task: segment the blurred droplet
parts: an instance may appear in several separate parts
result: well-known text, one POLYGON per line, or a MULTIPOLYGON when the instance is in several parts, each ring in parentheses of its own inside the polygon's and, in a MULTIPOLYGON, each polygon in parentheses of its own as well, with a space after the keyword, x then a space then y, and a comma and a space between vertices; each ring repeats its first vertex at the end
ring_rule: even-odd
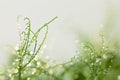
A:
POLYGON ((18 73, 18 69, 15 69, 14 72, 17 73, 18 73))
POLYGON ((28 80, 30 80, 29 76, 27 79, 28 80))
POLYGON ((16 44, 15 49, 17 52, 19 48, 19 44, 16 44))
POLYGON ((103 58, 106 59, 107 59, 107 55, 105 54, 103 54, 103 58))

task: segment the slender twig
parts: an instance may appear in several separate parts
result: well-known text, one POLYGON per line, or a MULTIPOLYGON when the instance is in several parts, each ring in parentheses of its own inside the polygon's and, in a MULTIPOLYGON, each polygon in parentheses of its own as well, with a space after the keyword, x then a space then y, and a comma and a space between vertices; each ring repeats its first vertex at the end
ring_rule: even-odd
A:
POLYGON ((20 32, 20 41, 19 52, 18 57, 19 61, 18 68, 18 80, 22 80, 21 73, 22 75, 22 70, 33 60, 38 53, 42 47, 46 39, 48 32, 48 24, 49 24, 57 18, 56 16, 55 18, 54 18, 47 23, 45 24, 41 27, 35 32, 34 33, 31 29, 31 25, 30 20, 29 18, 25 18, 25 20, 29 21, 27 23, 27 29, 26 27, 27 31, 28 32, 24 32, 24 30, 21 34, 20 32), (33 54, 31 54, 30 58, 26 64, 22 64, 25 57, 29 48, 34 41, 35 44, 34 45, 33 54), (43 28, 46 28, 46 30, 45 34, 41 43, 38 47, 37 49, 37 46, 38 42, 37 44, 37 38, 40 32, 43 28), (32 38, 30 38, 30 33, 34 34, 33 35, 32 38), (23 39, 21 35, 24 34, 23 39))
MULTIPOLYGON (((39 46, 37 50, 36 49, 36 53, 34 49, 34 53, 35 52, 28 62, 22 67, 25 68, 34 58, 40 50, 44 43, 48 33, 48 27, 45 28, 47 28, 46 31, 45 35, 42 42, 39 46)), ((35 46, 35 48, 36 48, 36 47, 35 46)))

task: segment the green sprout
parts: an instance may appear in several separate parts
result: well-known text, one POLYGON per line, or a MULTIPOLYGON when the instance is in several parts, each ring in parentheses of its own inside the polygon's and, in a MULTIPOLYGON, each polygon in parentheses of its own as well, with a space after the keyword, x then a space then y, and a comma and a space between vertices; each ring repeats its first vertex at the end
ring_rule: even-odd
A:
MULTIPOLYGON (((9 74, 5 77, 5 80, 23 80, 25 77, 24 72, 26 72, 29 68, 28 66, 33 62, 31 61, 35 62, 35 58, 41 49, 46 39, 48 32, 48 25, 56 19, 58 17, 56 17, 54 18, 48 22, 46 23, 36 31, 37 32, 32 31, 31 26, 31 22, 29 18, 25 18, 24 20, 26 21, 26 26, 27 26, 25 30, 26 31, 19 32, 20 38, 20 42, 18 48, 18 50, 16 52, 16 58, 13 63, 14 66, 13 67, 12 65, 13 69, 11 69, 11 73, 7 73, 9 74), (38 36, 43 29, 47 29, 45 30, 45 34, 41 42, 42 43, 38 43, 38 36), (32 49, 29 47, 33 47, 33 49, 32 49)), ((10 72, 9 70, 8 72, 10 72)))

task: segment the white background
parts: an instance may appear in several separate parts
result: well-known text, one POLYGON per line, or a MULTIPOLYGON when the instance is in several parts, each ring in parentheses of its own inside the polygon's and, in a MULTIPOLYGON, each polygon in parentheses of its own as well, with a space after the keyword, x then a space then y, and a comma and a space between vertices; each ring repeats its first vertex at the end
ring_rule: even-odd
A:
POLYGON ((110 15, 114 16, 116 21, 115 25, 119 30, 120 24, 120 0, 0 0, 0 62, 1 64, 5 63, 9 55, 8 53, 10 53, 10 49, 8 49, 8 45, 14 46, 19 42, 19 38, 17 30, 17 24, 16 19, 17 21, 17 16, 21 15, 23 18, 26 17, 30 17, 32 24, 32 28, 36 29, 35 30, 41 26, 43 24, 51 19, 56 16, 58 16, 58 19, 51 24, 49 26, 49 34, 46 43, 47 47, 46 49, 47 55, 51 56, 49 57, 55 60, 62 61, 67 60, 75 54, 76 54, 75 42, 76 40, 75 33, 76 31, 80 31, 86 33, 86 34, 90 34, 97 30, 102 24, 104 25, 106 18, 107 20, 107 15, 112 14, 110 15))

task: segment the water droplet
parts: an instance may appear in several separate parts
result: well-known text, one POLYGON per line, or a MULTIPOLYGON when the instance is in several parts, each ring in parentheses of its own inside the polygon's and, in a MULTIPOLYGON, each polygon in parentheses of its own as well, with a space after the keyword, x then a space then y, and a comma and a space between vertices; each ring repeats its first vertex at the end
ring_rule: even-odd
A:
POLYGON ((50 69, 49 72, 49 74, 53 74, 53 70, 50 69))
POLYGON ((15 65, 15 62, 13 62, 12 65, 15 65))
POLYGON ((14 60, 17 62, 20 60, 18 59, 14 60))
POLYGON ((94 65, 94 63, 91 63, 91 65, 94 65))
POLYGON ((18 69, 15 69, 14 72, 17 73, 18 73, 18 69))
POLYGON ((29 67, 31 66, 31 63, 30 63, 26 66, 29 67))
POLYGON ((10 80, 14 80, 14 76, 13 78, 12 76, 10 80))
POLYGON ((42 64, 39 62, 37 62, 37 66, 40 66, 42 64))
POLYGON ((107 59, 107 55, 105 53, 103 56, 104 59, 107 59))
POLYGON ((94 53, 91 53, 92 56, 94 53))
POLYGON ((120 80, 120 75, 117 76, 118 80, 120 80))
POLYGON ((100 62, 101 59, 96 59, 96 63, 100 62))
POLYGON ((9 74, 9 77, 12 77, 12 74, 9 74))
POLYGON ((87 58, 86 60, 85 58, 85 62, 88 62, 87 58))
POLYGON ((17 52, 19 48, 19 44, 16 44, 15 49, 17 52))
POLYGON ((33 54, 33 51, 30 51, 30 54, 33 54))
POLYGON ((37 61, 38 59, 38 55, 36 55, 34 59, 37 61))
POLYGON ((25 74, 28 72, 24 71, 22 72, 25 74))
POLYGON ((102 49, 105 49, 105 47, 102 47, 102 49))
POLYGON ((111 64, 109 67, 110 68, 112 68, 111 64))
POLYGON ((28 80, 30 80, 29 76, 27 79, 28 80))
POLYGON ((32 74, 35 74, 36 70, 37 72, 36 68, 33 68, 32 70, 32 74))
POLYGON ((73 65, 73 62, 70 62, 71 65, 73 65))

